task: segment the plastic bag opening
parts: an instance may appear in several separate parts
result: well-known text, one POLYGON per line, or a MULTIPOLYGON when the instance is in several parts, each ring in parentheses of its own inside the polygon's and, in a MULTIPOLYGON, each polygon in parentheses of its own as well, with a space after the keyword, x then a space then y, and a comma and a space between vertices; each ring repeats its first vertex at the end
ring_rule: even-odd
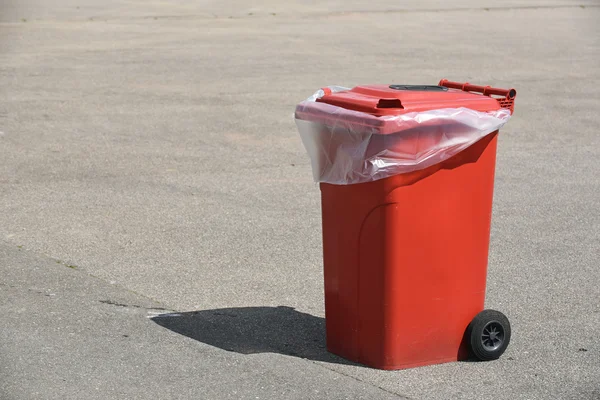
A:
MULTIPOLYGON (((395 175, 423 169, 446 160, 462 151, 489 134, 498 130, 511 118, 510 110, 502 108, 491 112, 481 112, 466 108, 449 108, 407 113, 398 115, 378 117, 370 114, 351 110, 315 101, 324 95, 324 91, 320 90, 296 106, 295 121, 304 146, 310 156, 314 180, 320 182, 343 185, 369 182, 395 175)), ((329 86, 330 91, 335 92, 349 89, 337 86, 329 86)))

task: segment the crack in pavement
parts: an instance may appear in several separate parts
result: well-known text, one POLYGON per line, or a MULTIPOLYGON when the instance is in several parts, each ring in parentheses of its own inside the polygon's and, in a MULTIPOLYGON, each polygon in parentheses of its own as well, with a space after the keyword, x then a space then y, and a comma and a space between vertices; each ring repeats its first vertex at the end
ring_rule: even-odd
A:
POLYGON ((166 308, 160 307, 148 307, 132 304, 126 304, 117 302, 110 300, 99 300, 100 303, 111 305, 119 307, 130 308, 136 308, 150 310, 171 311, 173 311, 166 308))
MULTIPOLYGON (((146 299, 154 303, 169 307, 164 303, 149 296, 135 291, 120 284, 100 277, 92 273, 86 268, 81 268, 74 264, 71 264, 41 252, 27 248, 23 245, 16 245, 17 249, 47 260, 53 261, 57 264, 67 267, 75 273, 82 273, 89 277, 99 281, 107 285, 114 286, 124 291, 146 299)), ((135 305, 128 305, 111 301, 112 300, 100 300, 100 302, 116 306, 138 308, 143 308, 148 310, 167 311, 172 312, 173 308, 155 307, 146 307, 135 305)), ((10 247, 16 246, 15 244, 2 239, 0 239, 0 242, 10 247)), ((43 293, 30 288, 28 290, 42 294, 43 293)), ((2 286, 6 286, 6 284, 2 284, 2 286)))

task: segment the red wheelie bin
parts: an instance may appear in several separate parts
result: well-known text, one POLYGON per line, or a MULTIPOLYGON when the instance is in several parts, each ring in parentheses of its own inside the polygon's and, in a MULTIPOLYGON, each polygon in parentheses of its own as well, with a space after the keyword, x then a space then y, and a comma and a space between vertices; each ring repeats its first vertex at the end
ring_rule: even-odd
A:
POLYGON ((352 89, 324 88, 311 99, 297 105, 295 116, 304 144, 311 156, 315 179, 321 183, 327 349, 331 352, 352 361, 382 369, 399 369, 458 360, 473 356, 484 361, 499 358, 510 341, 510 323, 502 313, 484 308, 496 151, 498 130, 514 111, 515 89, 500 89, 443 80, 436 86, 386 85, 359 86, 352 89))

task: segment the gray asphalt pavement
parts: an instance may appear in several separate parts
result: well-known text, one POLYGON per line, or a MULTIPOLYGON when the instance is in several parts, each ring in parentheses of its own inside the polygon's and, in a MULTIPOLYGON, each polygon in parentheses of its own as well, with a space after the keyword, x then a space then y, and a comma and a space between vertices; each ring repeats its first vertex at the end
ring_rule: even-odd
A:
POLYGON ((241 1, 0 0, 0 311, 0 399, 305 399, 405 399, 600 399, 600 270, 597 263, 600 252, 600 114, 600 3, 596 1, 380 1, 262 2, 260 6, 241 1), (294 105, 322 86, 374 83, 437 83, 440 78, 517 88, 516 113, 500 134, 486 306, 506 312, 513 326, 513 342, 500 360, 487 363, 461 362, 386 373, 349 363, 325 352, 319 192, 293 121, 294 105))

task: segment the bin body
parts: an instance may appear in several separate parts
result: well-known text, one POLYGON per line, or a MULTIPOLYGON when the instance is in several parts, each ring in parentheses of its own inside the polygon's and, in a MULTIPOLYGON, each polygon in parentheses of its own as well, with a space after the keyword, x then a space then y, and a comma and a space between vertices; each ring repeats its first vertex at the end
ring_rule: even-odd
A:
POLYGON ((398 369, 465 359, 467 352, 462 342, 466 328, 475 315, 483 310, 484 304, 493 190, 497 133, 493 133, 447 161, 420 171, 398 175, 372 182, 350 185, 321 184, 323 233, 327 347, 329 351, 350 360, 381 369, 398 369))
MULTIPOLYGON (((345 185, 321 183, 327 349, 331 352, 347 359, 379 369, 399 369, 452 361, 467 358, 467 349, 463 339, 467 326, 484 307, 497 139, 498 131, 494 131, 452 157, 424 168, 364 183, 345 185)), ((442 92, 395 91, 383 86, 368 86, 316 100, 347 109, 382 116, 447 107, 465 107, 484 112, 512 107, 512 102, 503 104, 497 99, 453 89, 442 92)), ((379 133, 370 137, 365 155, 375 154, 384 147, 399 153, 429 146, 428 128, 434 134, 439 134, 439 127, 422 127, 408 130, 400 135, 391 132, 385 118, 360 122, 353 113, 340 125, 316 108, 297 110, 296 117, 319 124, 329 132, 324 137, 327 142, 317 162, 322 164, 334 162, 349 133, 359 138, 363 129, 368 134, 379 133)), ((445 126, 443 132, 450 134, 457 127, 445 126)))

